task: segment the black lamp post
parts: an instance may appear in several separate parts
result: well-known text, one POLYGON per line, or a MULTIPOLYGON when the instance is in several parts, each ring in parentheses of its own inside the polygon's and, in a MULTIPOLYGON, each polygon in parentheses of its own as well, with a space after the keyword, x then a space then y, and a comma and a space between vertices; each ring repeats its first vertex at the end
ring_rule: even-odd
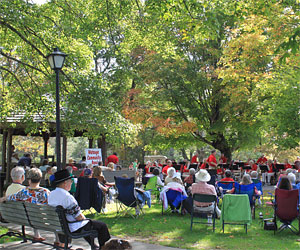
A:
POLYGON ((62 68, 65 60, 66 54, 62 52, 59 51, 56 47, 53 52, 47 56, 47 59, 49 63, 51 68, 55 71, 56 75, 56 150, 57 158, 56 156, 57 165, 57 169, 58 171, 62 169, 61 164, 61 154, 60 133, 60 113, 59 92, 59 72, 62 68))

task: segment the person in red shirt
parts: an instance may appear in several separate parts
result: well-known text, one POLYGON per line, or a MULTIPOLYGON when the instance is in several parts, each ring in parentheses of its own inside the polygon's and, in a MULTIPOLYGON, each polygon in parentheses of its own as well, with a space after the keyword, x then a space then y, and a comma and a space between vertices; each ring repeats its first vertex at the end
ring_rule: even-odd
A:
POLYGON ((194 153, 196 154, 192 157, 191 161, 191 164, 198 163, 198 153, 194 153))
POLYGON ((226 164, 227 163, 227 159, 224 154, 225 153, 221 153, 221 155, 219 159, 219 163, 222 164, 226 164))
POLYGON ((77 171, 78 169, 75 165, 74 167, 74 163, 73 159, 69 159, 69 162, 67 166, 71 166, 73 170, 73 171, 77 171))
POLYGON ((266 173, 262 173, 262 176, 263 184, 266 183, 272 184, 271 183, 270 181, 272 176, 274 176, 275 172, 274 174, 273 164, 272 160, 268 160, 267 163, 268 168, 268 172, 266 173))
POLYGON ((261 164, 262 165, 266 164, 268 160, 267 159, 264 155, 264 154, 257 160, 257 164, 261 164))
POLYGON ((226 170, 225 173, 225 178, 224 178, 219 181, 233 182, 234 182, 233 178, 231 178, 231 171, 230 170, 226 170))
POLYGON ((206 157, 205 159, 204 157, 203 162, 200 167, 200 169, 206 169, 206 165, 208 164, 207 161, 206 157))
POLYGON ((151 162, 149 161, 147 161, 145 168, 145 170, 146 174, 150 174, 150 169, 152 166, 151 162))
POLYGON ((258 167, 254 162, 255 161, 251 160, 250 159, 249 164, 251 168, 251 171, 257 171, 258 167))
POLYGON ((113 164, 118 164, 119 163, 119 159, 116 152, 113 153, 113 154, 107 157, 106 161, 106 165, 111 162, 115 163, 113 164))
POLYGON ((285 171, 290 168, 292 168, 291 163, 290 165, 288 159, 285 159, 284 165, 284 169, 285 171))
POLYGON ((171 166, 172 168, 172 161, 171 160, 167 160, 167 164, 164 168, 163 166, 162 173, 165 175, 167 175, 167 171, 171 166))
POLYGON ((207 161, 209 166, 209 169, 217 169, 216 153, 216 150, 212 150, 211 153, 212 154, 208 157, 207 161))

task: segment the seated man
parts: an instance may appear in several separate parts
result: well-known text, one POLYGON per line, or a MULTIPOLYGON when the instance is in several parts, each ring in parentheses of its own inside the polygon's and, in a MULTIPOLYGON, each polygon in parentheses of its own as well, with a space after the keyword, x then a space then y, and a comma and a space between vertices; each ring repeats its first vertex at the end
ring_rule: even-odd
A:
MULTIPOLYGON (((55 207, 59 205, 67 209, 66 217, 69 222, 74 222, 69 224, 69 228, 71 232, 80 232, 84 229, 88 231, 90 230, 94 230, 98 231, 98 241, 101 248, 110 238, 110 235, 106 224, 98 220, 90 220, 89 222, 81 212, 77 202, 73 196, 69 192, 71 188, 72 178, 69 173, 66 169, 63 170, 59 171, 54 174, 55 180, 56 189, 50 193, 48 200, 48 204, 55 207)), ((91 241, 90 237, 85 237, 85 239, 91 246, 91 241)), ((63 239, 60 239, 61 242, 64 242, 63 239)), ((95 249, 99 249, 97 246, 95 249)))
POLYGON ((220 181, 230 182, 234 182, 233 178, 231 178, 231 171, 230 170, 226 170, 225 173, 225 178, 221 179, 220 181))
POLYGON ((25 188, 25 186, 21 184, 24 182, 25 178, 25 172, 23 167, 16 166, 18 167, 14 167, 11 171, 11 176, 13 183, 11 183, 8 187, 6 191, 5 196, 8 196, 16 193, 24 188, 25 188))
MULTIPOLYGON (((200 170, 196 175, 196 183, 192 184, 191 189, 191 193, 194 194, 196 193, 201 194, 212 194, 217 196, 217 194, 214 186, 206 183, 212 178, 206 170, 200 169, 200 170)), ((197 206, 197 210, 202 211, 209 212, 213 212, 214 206, 214 204, 210 204, 208 207, 206 203, 195 202, 196 206, 197 206)), ((217 217, 220 217, 221 213, 221 212, 217 205, 216 208, 217 217)), ((208 223, 212 223, 212 216, 208 217, 208 223)))

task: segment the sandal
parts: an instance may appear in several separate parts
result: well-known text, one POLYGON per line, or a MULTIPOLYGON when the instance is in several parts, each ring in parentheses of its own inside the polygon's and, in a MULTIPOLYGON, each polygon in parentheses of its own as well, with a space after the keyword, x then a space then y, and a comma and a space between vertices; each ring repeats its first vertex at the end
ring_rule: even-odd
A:
POLYGON ((33 237, 33 241, 45 241, 46 239, 42 237, 33 237))

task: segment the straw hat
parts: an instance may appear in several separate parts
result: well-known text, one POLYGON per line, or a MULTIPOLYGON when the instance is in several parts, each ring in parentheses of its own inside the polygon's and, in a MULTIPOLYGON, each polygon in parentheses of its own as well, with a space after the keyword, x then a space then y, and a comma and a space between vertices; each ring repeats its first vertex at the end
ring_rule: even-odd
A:
POLYGON ((200 169, 199 173, 198 171, 195 176, 198 181, 207 182, 211 179, 211 177, 209 173, 204 169, 200 169))

